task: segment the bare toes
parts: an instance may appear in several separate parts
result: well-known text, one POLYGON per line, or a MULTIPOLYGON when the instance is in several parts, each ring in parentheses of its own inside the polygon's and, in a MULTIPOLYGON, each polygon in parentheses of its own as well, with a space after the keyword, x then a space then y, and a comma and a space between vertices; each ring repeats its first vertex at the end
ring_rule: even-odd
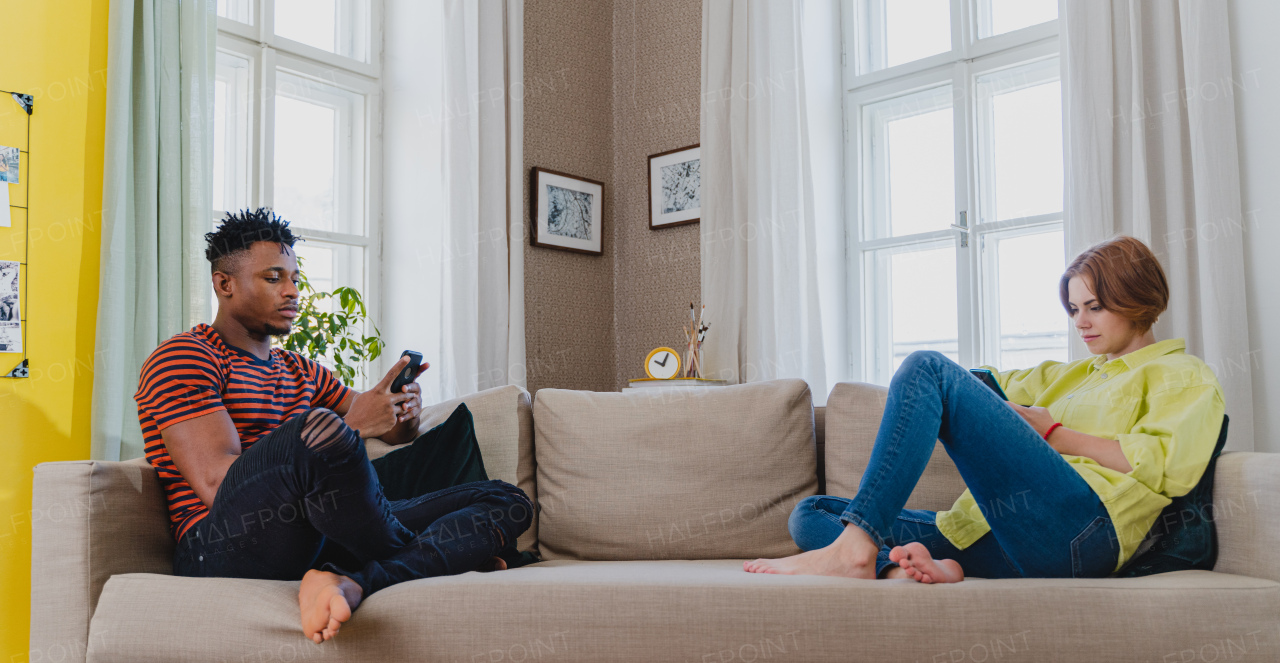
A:
POLYGON ((910 542, 904 546, 908 552, 909 555, 919 554, 924 556, 933 557, 928 551, 928 548, 919 542, 910 542))

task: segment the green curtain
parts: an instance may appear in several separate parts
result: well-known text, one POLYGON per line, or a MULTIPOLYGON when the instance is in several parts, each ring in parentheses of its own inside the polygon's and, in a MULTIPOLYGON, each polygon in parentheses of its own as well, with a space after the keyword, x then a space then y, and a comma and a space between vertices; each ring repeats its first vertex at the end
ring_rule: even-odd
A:
POLYGON ((208 318, 210 281, 208 264, 203 255, 203 234, 212 230, 213 111, 216 56, 216 0, 111 0, 109 14, 106 132, 100 282, 92 404, 91 459, 120 460, 143 456, 143 442, 133 398, 143 362, 160 342, 208 318))

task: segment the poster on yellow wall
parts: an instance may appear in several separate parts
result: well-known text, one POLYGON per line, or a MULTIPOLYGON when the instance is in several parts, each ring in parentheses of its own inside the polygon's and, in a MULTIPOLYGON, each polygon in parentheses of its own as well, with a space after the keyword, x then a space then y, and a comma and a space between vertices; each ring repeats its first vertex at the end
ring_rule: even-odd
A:
POLYGON ((9 192, 7 183, 19 183, 19 149, 11 147, 0 146, 0 227, 10 227, 9 192))
POLYGON ((19 149, 12 147, 0 146, 0 182, 19 183, 19 149))
POLYGON ((21 316, 19 309, 19 263, 12 261, 0 261, 0 352, 22 352, 21 316))

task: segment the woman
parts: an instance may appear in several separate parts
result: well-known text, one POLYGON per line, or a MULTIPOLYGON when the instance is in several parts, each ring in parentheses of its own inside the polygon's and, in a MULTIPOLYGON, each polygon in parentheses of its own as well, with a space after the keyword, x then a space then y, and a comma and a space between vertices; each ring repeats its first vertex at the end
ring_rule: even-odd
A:
POLYGON ((1223 393, 1211 370, 1198 358, 1185 354, 1182 338, 1156 342, 1151 327, 1168 303, 1168 286, 1158 260, 1144 244, 1128 236, 1092 246, 1073 261, 1060 280, 1060 300, 1094 358, 1069 363, 1045 362, 1034 368, 997 373, 998 381, 1011 401, 1007 403, 958 364, 933 351, 910 354, 891 381, 886 407, 869 463, 854 499, 825 496, 809 497, 796 506, 789 523, 792 537, 804 553, 785 558, 748 560, 743 567, 749 572, 834 575, 861 578, 909 578, 923 583, 959 582, 968 574, 986 578, 1029 577, 1105 577, 1127 563, 1166 504, 1195 487, 1209 462, 1224 415, 1223 393), (968 487, 948 512, 903 509, 932 454, 936 439, 942 442, 968 487))

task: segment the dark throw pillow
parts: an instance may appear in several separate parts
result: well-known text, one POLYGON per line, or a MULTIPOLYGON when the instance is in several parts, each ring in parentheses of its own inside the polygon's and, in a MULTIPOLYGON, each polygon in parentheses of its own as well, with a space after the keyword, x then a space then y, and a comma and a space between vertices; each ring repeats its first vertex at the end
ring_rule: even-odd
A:
POLYGON ((1221 431, 1211 458, 1199 482, 1191 492, 1176 498, 1163 510, 1133 557, 1111 577, 1134 577, 1190 569, 1212 570, 1216 562, 1218 550, 1212 502, 1214 472, 1216 461, 1223 449, 1227 438, 1228 418, 1224 415, 1221 431))

